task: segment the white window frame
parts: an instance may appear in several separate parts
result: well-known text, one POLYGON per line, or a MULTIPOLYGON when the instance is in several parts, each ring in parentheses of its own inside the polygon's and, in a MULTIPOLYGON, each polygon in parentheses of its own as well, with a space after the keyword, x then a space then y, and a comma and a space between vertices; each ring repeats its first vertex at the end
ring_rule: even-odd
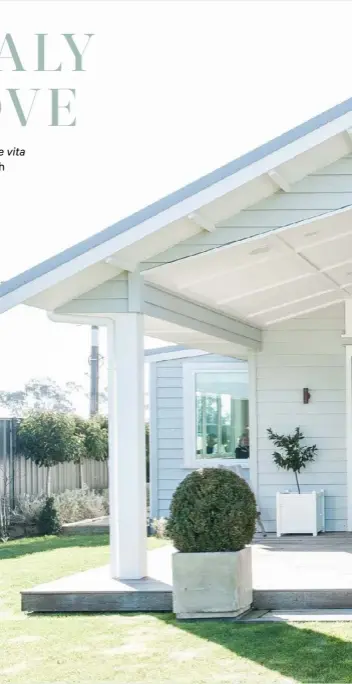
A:
MULTIPOLYGON (((206 467, 217 467, 221 465, 228 466, 241 466, 249 470, 251 466, 251 449, 249 459, 223 458, 218 458, 198 459, 196 452, 196 415, 195 406, 196 386, 195 381, 197 373, 204 372, 217 372, 226 371, 240 375, 246 375, 249 383, 249 369, 241 367, 239 363, 196 363, 183 363, 183 424, 184 432, 183 436, 184 446, 184 467, 191 469, 206 467)), ((248 391, 248 401, 250 401, 250 391, 248 391)))

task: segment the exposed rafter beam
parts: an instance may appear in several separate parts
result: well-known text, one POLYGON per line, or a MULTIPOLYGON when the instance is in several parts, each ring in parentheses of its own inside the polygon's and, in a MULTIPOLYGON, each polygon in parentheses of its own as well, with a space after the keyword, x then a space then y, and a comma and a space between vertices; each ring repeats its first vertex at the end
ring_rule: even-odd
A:
POLYGON ((134 262, 124 259, 123 256, 119 257, 120 256, 111 256, 113 257, 109 257, 104 261, 108 264, 115 266, 123 271, 133 272, 136 271, 138 264, 137 262, 134 262))
MULTIPOLYGON (((232 274, 234 269, 233 270, 233 266, 230 268, 226 268, 222 269, 221 273, 217 272, 213 272, 205 274, 201 276, 195 277, 189 280, 184 280, 179 284, 177 286, 178 291, 182 291, 205 282, 212 281, 224 276, 232 274)), ((267 261, 271 258, 271 253, 267 254, 264 254, 256 259, 256 265, 261 264, 267 261)), ((247 270, 253 265, 249 263, 244 261, 244 263, 236 265, 236 271, 242 270, 247 270)), ((211 252, 205 252, 204 255, 211 254, 211 252)), ((278 255, 279 259, 283 255, 278 255)))
POLYGON ((290 185, 283 175, 276 170, 274 169, 270 171, 269 170, 268 175, 275 185, 277 187, 282 190, 286 192, 290 192, 290 185))
POLYGON ((285 240, 283 234, 277 235, 277 239, 284 243, 288 248, 298 256, 300 260, 301 260, 311 268, 314 269, 315 273, 321 275, 328 281, 334 285, 334 289, 339 289, 346 292, 349 296, 349 290, 345 290, 345 286, 339 283, 332 277, 327 269, 322 269, 317 266, 307 257, 301 253, 298 249, 293 247, 285 240))
POLYGON ((352 129, 347 129, 343 134, 345 140, 349 148, 350 152, 352 152, 352 129))
POLYGON ((336 291, 335 289, 329 288, 328 289, 302 297, 297 298, 293 299, 288 302, 284 304, 281 303, 258 310, 256 312, 248 314, 247 317, 248 319, 252 319, 267 313, 273 312, 295 304, 298 304, 302 302, 306 302, 310 300, 319 296, 331 293, 336 291))
MULTIPOLYGON (((332 301, 329 301, 317 306, 303 308, 293 314, 287 314, 270 320, 265 323, 266 327, 285 321, 305 315, 316 311, 321 310, 340 303, 346 302, 346 298, 338 297, 332 301)), ((344 344, 344 342, 341 343, 344 344)))
POLYGON ((270 292, 270 291, 287 284, 297 282, 298 280, 307 279, 316 276, 316 271, 307 273, 293 277, 287 278, 273 284, 267 285, 253 289, 248 291, 244 294, 239 294, 227 296, 216 301, 216 305, 219 306, 227 305, 242 299, 245 297, 263 293, 264 292, 270 292))
POLYGON ((193 212, 188 215, 188 219, 191 220, 203 229, 209 232, 213 232, 216 230, 216 226, 210 221, 206 218, 198 211, 199 212, 193 212))

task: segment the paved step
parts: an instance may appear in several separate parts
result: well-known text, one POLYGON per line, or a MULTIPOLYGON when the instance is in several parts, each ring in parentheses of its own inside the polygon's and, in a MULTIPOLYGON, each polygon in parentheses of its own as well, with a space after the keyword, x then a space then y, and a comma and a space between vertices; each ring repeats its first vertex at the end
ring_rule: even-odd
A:
POLYGON ((343 589, 335 588, 333 589, 292 589, 286 590, 262 589, 254 591, 254 607, 259 610, 303 610, 346 609, 352 609, 352 588, 343 589))
MULTIPOLYGON (((132 582, 128 587, 122 583, 115 582, 115 587, 109 590, 105 582, 95 583, 90 587, 80 589, 57 586, 39 587, 22 592, 22 610, 32 612, 128 612, 132 611, 153 612, 170 612, 172 608, 172 592, 169 586, 153 580, 147 581, 132 582)), ((301 611, 352 610, 352 589, 335 589, 331 590, 254 590, 253 603, 253 609, 260 611, 301 611)))

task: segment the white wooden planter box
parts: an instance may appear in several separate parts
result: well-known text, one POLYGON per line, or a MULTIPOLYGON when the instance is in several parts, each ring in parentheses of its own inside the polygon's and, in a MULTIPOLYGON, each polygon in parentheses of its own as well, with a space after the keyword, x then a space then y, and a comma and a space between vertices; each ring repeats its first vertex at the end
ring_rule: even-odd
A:
POLYGON ((252 572, 251 547, 246 547, 238 552, 190 553, 175 553, 172 558, 173 570, 173 609, 178 619, 229 617, 236 617, 249 610, 253 599, 252 584, 252 572))
POLYGON ((295 492, 277 492, 276 497, 276 508, 277 536, 279 537, 284 534, 311 534, 315 537, 321 531, 325 531, 325 518, 324 489, 318 492, 314 491, 301 493, 295 492))

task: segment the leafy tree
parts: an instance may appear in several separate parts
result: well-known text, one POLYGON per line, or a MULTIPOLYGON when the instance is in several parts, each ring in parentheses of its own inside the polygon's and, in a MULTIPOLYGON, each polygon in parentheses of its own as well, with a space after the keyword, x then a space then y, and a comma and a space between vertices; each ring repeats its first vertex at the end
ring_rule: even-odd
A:
POLYGON ((300 488, 297 474, 300 474, 301 470, 305 468, 306 464, 313 461, 317 452, 317 445, 303 447, 301 443, 305 437, 298 426, 293 434, 281 435, 273 432, 271 428, 267 430, 269 438, 280 451, 274 451, 273 456, 273 460, 277 466, 286 470, 294 472, 298 491, 300 494, 300 488))
POLYGON ((75 420, 73 416, 47 411, 42 412, 36 411, 31 411, 20 421, 18 431, 18 449, 28 459, 32 460, 36 465, 47 469, 46 488, 46 494, 50 495, 51 483, 51 467, 60 463, 77 460, 83 452, 82 438, 77 432, 75 420))
POLYGON ((84 483, 83 462, 86 458, 98 461, 105 461, 108 457, 108 421, 105 416, 97 415, 88 419, 85 419, 75 414, 73 418, 76 428, 76 434, 80 440, 80 448, 77 452, 73 460, 79 467, 79 485, 82 489, 84 483))
POLYGON ((74 409, 72 399, 72 394, 83 391, 81 387, 73 382, 68 382, 62 388, 51 378, 38 379, 34 378, 24 385, 24 390, 10 391, 0 391, 0 406, 6 407, 12 416, 19 417, 23 416, 29 411, 35 410, 40 411, 53 411, 63 413, 71 413, 74 409))

